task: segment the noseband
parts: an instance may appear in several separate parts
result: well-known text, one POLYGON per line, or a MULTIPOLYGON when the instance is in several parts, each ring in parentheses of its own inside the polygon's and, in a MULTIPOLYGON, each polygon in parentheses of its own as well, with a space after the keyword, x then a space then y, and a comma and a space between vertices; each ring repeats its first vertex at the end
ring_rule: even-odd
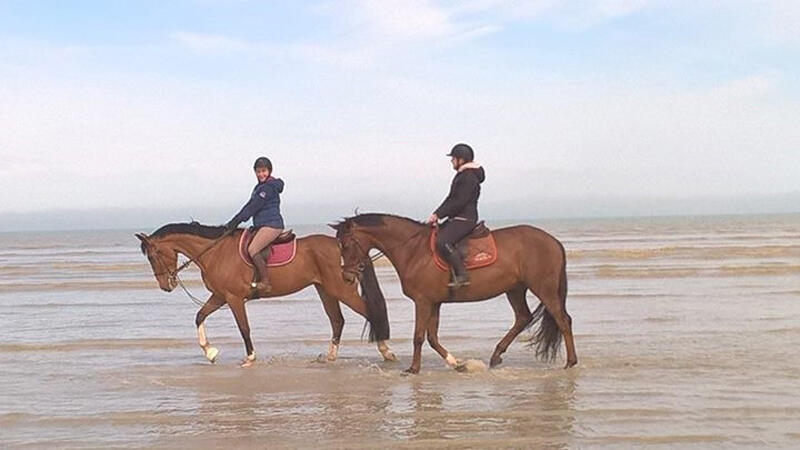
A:
POLYGON ((353 268, 349 268, 346 264, 342 266, 342 270, 344 274, 348 274, 352 275, 356 279, 360 279, 364 270, 366 267, 365 259, 369 258, 373 261, 383 255, 382 253, 377 256, 377 258, 373 259, 368 256, 368 252, 366 252, 360 243, 359 240, 352 236, 348 236, 350 241, 354 241, 356 246, 359 253, 358 261, 353 268))
POLYGON ((152 245, 148 245, 148 253, 154 255, 158 262, 164 269, 164 270, 153 275, 157 277, 167 274, 170 286, 174 286, 178 284, 177 279, 178 273, 185 265, 181 268, 178 269, 173 272, 165 262, 161 256, 161 252, 156 246, 152 245))

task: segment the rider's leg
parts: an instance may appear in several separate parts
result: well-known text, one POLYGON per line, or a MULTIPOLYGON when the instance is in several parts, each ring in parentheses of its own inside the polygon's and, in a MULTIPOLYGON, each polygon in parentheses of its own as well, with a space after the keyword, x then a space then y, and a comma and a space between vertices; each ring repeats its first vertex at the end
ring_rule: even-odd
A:
POLYGON ((248 247, 248 252, 253 261, 256 268, 256 273, 259 281, 253 285, 255 289, 266 292, 271 289, 267 271, 267 261, 268 255, 261 251, 268 247, 273 240, 279 236, 282 230, 268 227, 261 227, 257 230, 256 234, 248 247))
POLYGON ((453 287, 465 286, 469 284, 469 278, 464 266, 461 255, 456 248, 456 243, 468 235, 475 228, 475 223, 471 221, 452 219, 440 230, 437 236, 437 249, 442 256, 449 262, 454 272, 454 277, 450 285, 453 287))

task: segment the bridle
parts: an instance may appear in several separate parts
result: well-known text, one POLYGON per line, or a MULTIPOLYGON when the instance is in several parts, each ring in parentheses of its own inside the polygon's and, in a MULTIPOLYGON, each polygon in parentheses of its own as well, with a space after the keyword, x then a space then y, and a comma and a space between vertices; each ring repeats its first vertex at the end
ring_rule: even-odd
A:
MULTIPOLYGON (((346 264, 342 264, 342 270, 344 274, 350 274, 356 279, 360 278, 366 266, 366 260, 369 259, 371 264, 393 250, 403 246, 411 240, 427 229, 428 228, 423 227, 398 244, 386 250, 379 250, 377 254, 372 256, 365 250, 358 239, 353 236, 353 232, 351 231, 339 238, 340 246, 343 246, 345 236, 350 241, 354 241, 359 253, 358 261, 353 269, 346 264)), ((435 224, 432 228, 437 228, 439 224, 435 224)))
POLYGON ((204 302, 191 294, 178 274, 193 262, 199 266, 196 261, 224 238, 235 230, 226 230, 224 233, 213 241, 194 258, 186 255, 188 259, 183 264, 172 271, 161 256, 162 253, 157 246, 147 241, 146 246, 148 255, 153 255, 164 270, 157 273, 154 272, 154 276, 157 277, 167 274, 169 285, 173 288, 178 285, 180 286, 193 302, 202 306, 204 302))

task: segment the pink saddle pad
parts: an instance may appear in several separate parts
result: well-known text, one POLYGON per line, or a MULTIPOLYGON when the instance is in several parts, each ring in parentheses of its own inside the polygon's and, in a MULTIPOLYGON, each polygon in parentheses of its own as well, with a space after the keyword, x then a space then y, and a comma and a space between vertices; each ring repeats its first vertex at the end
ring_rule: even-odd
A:
MULTIPOLYGON (((296 254, 296 239, 292 239, 291 241, 278 244, 274 244, 270 246, 270 253, 267 262, 269 267, 281 266, 291 263, 296 254)), ((240 237, 239 246, 239 252, 242 259, 247 265, 252 267, 253 263, 247 249, 254 235, 250 229, 245 229, 240 237)))

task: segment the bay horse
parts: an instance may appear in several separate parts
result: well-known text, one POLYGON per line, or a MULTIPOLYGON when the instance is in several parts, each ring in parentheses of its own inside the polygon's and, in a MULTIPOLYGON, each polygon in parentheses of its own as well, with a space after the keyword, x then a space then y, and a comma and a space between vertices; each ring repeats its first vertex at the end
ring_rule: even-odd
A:
POLYGON ((391 261, 399 276, 403 293, 415 302, 415 324, 413 340, 413 360, 406 373, 418 373, 421 365, 421 348, 426 336, 429 344, 451 367, 458 368, 458 360, 441 345, 438 338, 439 315, 441 303, 483 301, 505 293, 515 314, 515 320, 511 328, 497 345, 491 357, 490 366, 494 367, 502 362, 501 356, 520 332, 539 321, 539 327, 530 341, 536 347, 536 357, 546 361, 554 361, 563 337, 567 352, 566 369, 577 364, 570 317, 566 309, 567 284, 565 251, 561 243, 545 231, 526 225, 513 226, 492 231, 496 243, 498 258, 492 265, 470 270, 471 285, 453 290, 448 287, 450 273, 436 267, 430 244, 433 227, 407 218, 392 215, 371 213, 353 216, 330 226, 335 229, 342 248, 344 276, 351 280, 360 276, 365 262, 370 260, 369 251, 376 247, 391 261), (525 298, 529 289, 541 302, 532 314, 525 298))
POLYGON ((200 268, 203 283, 211 295, 196 314, 198 342, 208 360, 214 363, 219 351, 212 347, 206 337, 204 322, 207 316, 226 304, 230 307, 244 342, 246 354, 241 366, 249 366, 256 360, 245 305, 246 301, 253 298, 279 297, 293 293, 311 285, 315 286, 331 324, 332 335, 326 358, 329 362, 336 359, 344 322, 339 303, 344 303, 357 313, 369 320, 371 335, 377 342, 378 349, 385 360, 396 360, 386 341, 390 335, 384 296, 359 296, 357 286, 344 280, 341 270, 340 250, 336 238, 323 235, 311 235, 297 239, 295 258, 286 265, 269 268, 273 282, 271 291, 255 293, 251 291, 250 283, 253 278, 253 269, 242 260, 237 246, 243 230, 238 229, 227 235, 225 227, 203 225, 193 222, 166 224, 150 235, 139 233, 135 235, 141 242, 141 251, 148 258, 154 275, 161 289, 170 293, 177 285, 177 261, 179 253, 185 255, 200 268), (375 300, 384 304, 374 304, 375 300))

